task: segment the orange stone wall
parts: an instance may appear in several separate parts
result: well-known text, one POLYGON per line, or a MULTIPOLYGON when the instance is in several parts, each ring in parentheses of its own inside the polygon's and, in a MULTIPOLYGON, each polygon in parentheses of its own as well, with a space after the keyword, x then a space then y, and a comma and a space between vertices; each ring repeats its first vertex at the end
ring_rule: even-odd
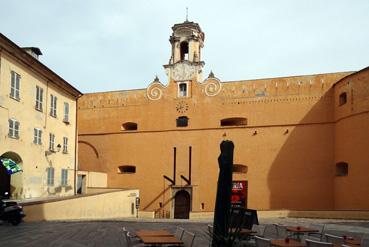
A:
POLYGON ((369 180, 363 171, 368 162, 368 156, 364 157, 369 140, 367 128, 369 124, 368 113, 368 91, 362 93, 360 88, 367 89, 369 81, 365 70, 350 76, 359 80, 350 79, 355 98, 353 111, 346 108, 352 103, 337 109, 337 95, 345 83, 341 81, 334 86, 337 81, 352 73, 338 73, 217 83, 217 79, 209 78, 202 83, 191 81, 190 98, 177 98, 177 84, 171 80, 167 86, 154 82, 146 89, 86 94, 79 100, 79 164, 80 170, 107 172, 109 187, 131 187, 140 189, 141 209, 172 212, 174 191, 168 181, 164 180, 163 175, 173 178, 173 147, 177 149, 176 178, 176 186, 185 186, 186 182, 179 177, 183 175, 188 178, 189 147, 192 146, 192 212, 213 211, 214 207, 218 169, 219 144, 224 139, 232 140, 235 144, 234 163, 246 165, 248 169, 247 173, 234 173, 233 180, 248 180, 248 194, 247 203, 249 208, 270 209, 368 209, 369 199, 364 200, 360 197, 367 192, 369 180), (247 117, 247 125, 235 127, 220 127, 220 120, 229 117, 247 117), (350 164, 348 177, 335 177, 335 163, 343 160, 350 164), (136 174, 120 174, 117 168, 121 165, 136 165, 136 174), (207 96, 208 84, 221 85, 220 93, 214 96, 207 96), (176 118, 180 116, 186 116, 190 119, 188 127, 176 127, 176 118), (121 125, 126 122, 136 122, 139 129, 132 131, 123 130, 121 125), (188 111, 179 114, 176 109, 179 102, 188 104, 188 111), (159 89, 159 99, 150 100, 148 96, 153 88, 159 89), (343 196, 349 192, 354 194, 349 201, 343 196), (354 152, 352 144, 359 147, 354 152), (159 202, 165 207, 159 209, 159 202))
POLYGON ((336 209, 369 209, 369 178, 368 174, 369 168, 369 75, 369 69, 365 69, 347 77, 336 84, 334 88, 335 98, 335 105, 334 109, 335 115, 335 158, 334 163, 343 162, 348 163, 348 176, 336 176, 334 179, 334 205, 336 209), (346 104, 339 106, 339 95, 344 92, 347 92, 347 100, 346 104))

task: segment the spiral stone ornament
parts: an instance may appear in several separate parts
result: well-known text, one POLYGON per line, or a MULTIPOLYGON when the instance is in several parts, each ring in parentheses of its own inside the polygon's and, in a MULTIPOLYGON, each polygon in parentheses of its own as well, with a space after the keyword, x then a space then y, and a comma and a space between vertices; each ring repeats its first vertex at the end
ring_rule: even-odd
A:
POLYGON ((208 96, 216 96, 221 91, 222 85, 219 80, 213 79, 212 80, 208 80, 210 81, 206 83, 205 88, 205 94, 208 96))
POLYGON ((156 83, 147 88, 147 97, 151 100, 159 100, 162 96, 163 92, 162 89, 162 85, 160 83, 156 83))

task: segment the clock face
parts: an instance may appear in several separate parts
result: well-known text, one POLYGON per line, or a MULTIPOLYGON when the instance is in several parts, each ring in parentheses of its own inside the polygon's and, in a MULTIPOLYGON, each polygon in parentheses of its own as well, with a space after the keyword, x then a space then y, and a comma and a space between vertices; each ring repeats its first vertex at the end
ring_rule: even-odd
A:
POLYGON ((195 73, 195 67, 187 64, 185 63, 177 63, 173 69, 173 74, 172 72, 173 78, 174 80, 179 81, 187 80, 191 80, 193 76, 195 73))
POLYGON ((189 106, 186 102, 182 101, 181 101, 177 103, 176 108, 177 112, 180 113, 184 113, 188 110, 189 106))

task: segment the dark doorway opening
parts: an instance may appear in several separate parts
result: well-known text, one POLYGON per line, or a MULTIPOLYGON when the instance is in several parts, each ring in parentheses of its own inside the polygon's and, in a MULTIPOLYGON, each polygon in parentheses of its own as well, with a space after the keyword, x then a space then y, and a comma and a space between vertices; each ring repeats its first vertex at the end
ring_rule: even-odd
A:
POLYGON ((190 199, 190 195, 187 191, 183 190, 181 190, 176 193, 175 198, 174 218, 179 219, 189 219, 190 207, 191 200, 190 199))
POLYGON ((78 175, 77 180, 77 194, 85 194, 86 192, 86 175, 78 175))
POLYGON ((0 163, 0 196, 3 196, 5 192, 9 192, 10 194, 10 178, 11 178, 9 174, 7 174, 7 171, 5 167, 0 163))
MULTIPOLYGON (((9 194, 7 195, 11 198, 14 193, 15 188, 13 184, 13 186, 11 186, 11 175, 8 174, 6 169, 0 162, 0 195, 4 195, 4 192, 8 192, 9 194)), ((13 152, 4 152, 0 157, 0 159, 5 158, 11 159, 12 160, 19 165, 22 165, 22 160, 20 156, 17 153, 13 152)), ((21 185, 16 185, 19 186, 21 185)))

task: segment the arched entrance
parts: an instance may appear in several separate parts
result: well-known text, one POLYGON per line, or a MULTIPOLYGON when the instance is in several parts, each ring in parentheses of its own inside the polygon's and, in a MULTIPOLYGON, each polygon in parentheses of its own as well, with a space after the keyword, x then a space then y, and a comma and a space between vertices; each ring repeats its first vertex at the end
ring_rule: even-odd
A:
MULTIPOLYGON (((13 192, 11 186, 11 175, 8 174, 6 169, 0 162, 0 195, 4 195, 4 192, 8 192, 9 194, 10 197, 12 193, 13 192)), ((0 159, 5 158, 11 159, 18 164, 22 163, 22 160, 18 154, 13 152, 6 152, 0 156, 0 159)))
POLYGON ((179 219, 189 219, 190 205, 191 200, 190 199, 190 195, 187 191, 183 190, 181 190, 176 193, 175 198, 174 218, 179 219))

